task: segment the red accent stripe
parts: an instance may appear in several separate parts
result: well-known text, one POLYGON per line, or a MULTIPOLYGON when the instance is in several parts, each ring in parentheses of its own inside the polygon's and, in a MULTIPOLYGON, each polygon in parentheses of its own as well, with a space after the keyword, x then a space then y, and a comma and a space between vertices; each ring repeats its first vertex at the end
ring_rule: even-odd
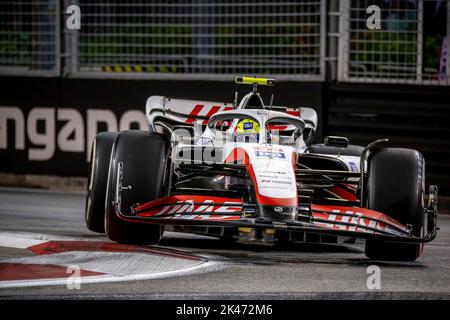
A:
POLYGON ((286 125, 268 125, 268 129, 271 130, 278 130, 282 131, 287 129, 289 127, 286 125))
POLYGON ((190 113, 189 112, 188 118, 186 122, 189 123, 193 123, 195 121, 195 117, 199 114, 202 109, 203 109, 204 105, 197 104, 199 105, 196 105, 190 113))
POLYGON ((343 199, 354 201, 358 200, 357 196, 353 193, 352 192, 340 187, 336 186, 333 187, 329 188, 328 189, 328 190, 343 199))
POLYGON ((357 191, 357 189, 354 185, 348 184, 342 184, 349 190, 355 192, 357 191))
MULTIPOLYGON (((213 106, 208 112, 206 115, 207 118, 211 117, 214 114, 219 111, 220 107, 221 106, 213 106)), ((208 120, 205 119, 202 124, 205 125, 207 124, 208 120)))
POLYGON ((231 198, 211 196, 187 195, 175 195, 154 200, 141 205, 135 208, 136 211, 148 210, 157 207, 165 205, 173 204, 177 202, 182 202, 191 201, 199 203, 204 202, 207 200, 211 200, 214 202, 209 205, 219 205, 225 202, 231 202, 238 203, 242 204, 242 199, 238 198, 231 198))
POLYGON ((292 164, 294 169, 294 173, 295 172, 297 160, 297 154, 294 150, 292 153, 292 164))
MULTIPOLYGON (((13 281, 28 280, 45 279, 64 278, 68 278, 72 274, 67 272, 67 268, 62 266, 53 265, 31 264, 0 263, 0 281, 13 281)), ((97 272, 85 270, 80 270, 80 276, 85 277, 89 276, 93 276, 104 275, 104 273, 97 272)))
POLYGON ((244 149, 240 148, 234 148, 228 155, 224 161, 226 163, 238 163, 247 165, 249 162, 249 158, 247 153, 244 149))

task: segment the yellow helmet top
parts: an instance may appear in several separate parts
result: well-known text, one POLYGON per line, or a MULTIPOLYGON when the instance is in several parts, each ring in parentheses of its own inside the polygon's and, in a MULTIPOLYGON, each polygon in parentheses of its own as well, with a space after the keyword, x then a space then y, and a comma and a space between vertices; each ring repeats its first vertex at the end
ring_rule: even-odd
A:
POLYGON ((236 130, 235 132, 240 134, 247 133, 259 133, 260 131, 260 126, 258 122, 250 119, 244 119, 240 121, 239 121, 237 125, 236 130))

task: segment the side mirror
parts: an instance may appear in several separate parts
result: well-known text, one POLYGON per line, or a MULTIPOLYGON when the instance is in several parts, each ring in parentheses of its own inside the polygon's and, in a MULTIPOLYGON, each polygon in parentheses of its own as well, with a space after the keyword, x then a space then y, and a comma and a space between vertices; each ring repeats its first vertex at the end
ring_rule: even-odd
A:
POLYGON ((326 138, 325 136, 324 142, 325 146, 341 148, 347 148, 349 144, 349 142, 347 138, 346 137, 334 136, 327 136, 326 138))

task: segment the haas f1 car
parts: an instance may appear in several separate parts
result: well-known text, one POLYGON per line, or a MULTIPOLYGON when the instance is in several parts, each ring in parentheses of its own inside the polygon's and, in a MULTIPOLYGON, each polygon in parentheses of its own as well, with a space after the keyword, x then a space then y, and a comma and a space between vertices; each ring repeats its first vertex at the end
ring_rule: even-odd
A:
POLYGON ((424 157, 416 150, 386 147, 387 139, 377 140, 364 147, 349 144, 347 137, 327 136, 322 144, 313 144, 317 126, 317 113, 311 108, 292 108, 273 106, 273 95, 269 105, 265 105, 258 91, 258 85, 273 85, 275 80, 249 77, 238 77, 235 82, 252 85, 252 90, 238 102, 237 93, 233 103, 224 103, 175 99, 161 96, 152 96, 147 100, 145 113, 149 129, 99 133, 93 142, 85 213, 87 226, 92 231, 105 232, 112 241, 131 244, 156 244, 162 237, 165 227, 170 226, 171 230, 260 243, 280 243, 292 241, 333 241, 339 239, 365 238, 365 253, 370 259, 383 260, 412 261, 421 256, 424 244, 436 237, 437 203, 437 186, 429 186, 428 201, 425 205, 424 157))

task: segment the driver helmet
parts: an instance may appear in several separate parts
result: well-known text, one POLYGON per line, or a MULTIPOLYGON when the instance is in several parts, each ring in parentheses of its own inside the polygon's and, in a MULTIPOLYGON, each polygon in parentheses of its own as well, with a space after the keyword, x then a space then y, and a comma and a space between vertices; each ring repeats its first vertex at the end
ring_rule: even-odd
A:
POLYGON ((244 120, 240 120, 236 126, 234 134, 234 141, 237 142, 259 142, 260 127, 259 123, 256 121, 249 119, 242 119, 244 120))

